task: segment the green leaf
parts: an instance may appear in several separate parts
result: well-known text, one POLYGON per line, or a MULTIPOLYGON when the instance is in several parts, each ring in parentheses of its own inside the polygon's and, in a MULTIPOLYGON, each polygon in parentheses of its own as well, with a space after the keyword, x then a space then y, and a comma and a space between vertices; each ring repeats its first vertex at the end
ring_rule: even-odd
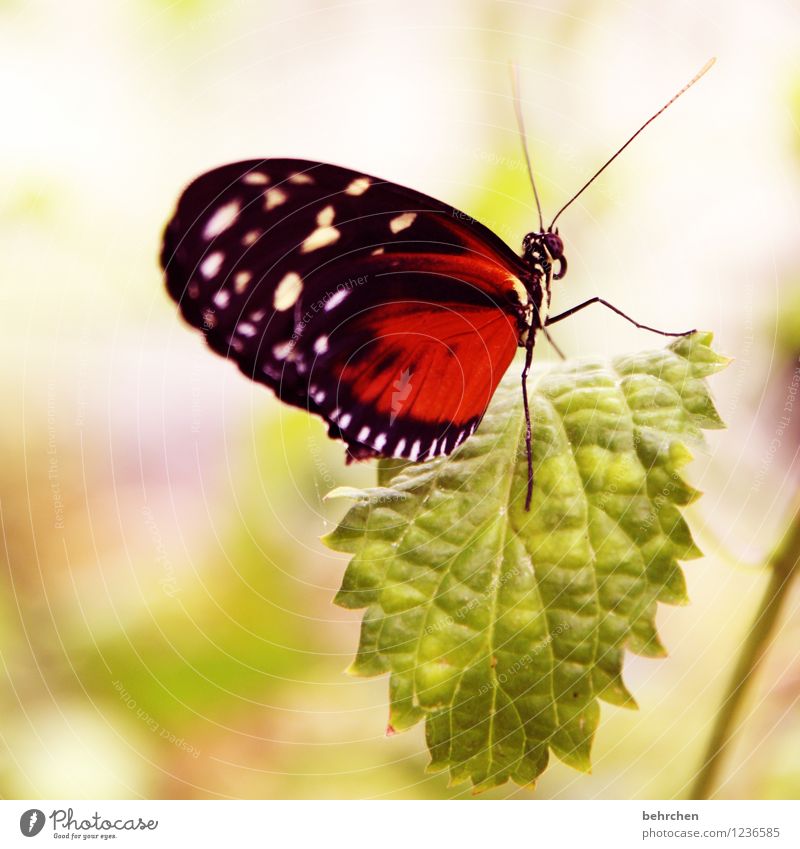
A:
POLYGON ((325 541, 333 549, 354 554, 335 602, 347 608, 365 608, 359 650, 350 671, 358 675, 390 674, 390 726, 401 731, 425 718, 432 770, 449 769, 452 781, 470 780, 480 791, 510 780, 531 785, 546 767, 550 751, 576 769, 589 771, 592 740, 599 721, 599 700, 635 708, 621 675, 624 649, 654 658, 665 654, 655 628, 656 603, 687 603, 684 577, 677 560, 700 557, 679 509, 700 495, 678 473, 692 456, 684 443, 702 441, 702 429, 723 427, 703 380, 728 362, 710 349, 711 333, 695 333, 662 349, 613 359, 576 361, 531 378, 535 485, 530 513, 524 510, 527 475, 520 385, 515 368, 504 378, 478 431, 454 455, 422 464, 380 463, 378 488, 345 493, 358 502, 325 541))

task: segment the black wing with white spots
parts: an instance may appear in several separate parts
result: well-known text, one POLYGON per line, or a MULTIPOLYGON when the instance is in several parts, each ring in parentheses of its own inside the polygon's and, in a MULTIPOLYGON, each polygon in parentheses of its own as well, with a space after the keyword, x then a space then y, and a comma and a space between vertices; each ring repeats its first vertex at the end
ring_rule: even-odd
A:
POLYGON ((162 257, 169 292, 190 324, 202 331, 213 350, 236 361, 246 376, 270 386, 282 400, 321 415, 356 457, 377 454, 417 459, 450 452, 475 429, 519 342, 519 306, 526 266, 495 234, 456 209, 410 189, 332 165, 290 158, 233 163, 203 174, 185 190, 165 233, 162 257))

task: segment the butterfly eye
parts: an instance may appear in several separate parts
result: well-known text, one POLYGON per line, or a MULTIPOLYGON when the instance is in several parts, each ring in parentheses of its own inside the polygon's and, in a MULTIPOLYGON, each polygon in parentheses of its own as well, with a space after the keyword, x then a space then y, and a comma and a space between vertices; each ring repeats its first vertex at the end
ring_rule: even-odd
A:
POLYGON ((559 235, 555 232, 549 232, 544 236, 544 240, 546 248, 551 257, 555 260, 563 259, 564 247, 563 242, 559 235))

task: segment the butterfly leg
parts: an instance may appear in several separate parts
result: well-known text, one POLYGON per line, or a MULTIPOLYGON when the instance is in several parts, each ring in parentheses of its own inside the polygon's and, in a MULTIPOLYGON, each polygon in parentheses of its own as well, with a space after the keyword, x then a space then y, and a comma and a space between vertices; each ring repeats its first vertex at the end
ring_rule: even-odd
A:
POLYGON ((531 334, 530 342, 526 346, 526 354, 525 363, 521 377, 524 410, 526 429, 526 446, 528 479, 525 506, 526 512, 529 512, 532 498, 533 482, 532 443, 532 431, 528 396, 527 389, 527 378, 532 359, 533 345, 534 336, 531 334))
POLYGON ((695 329, 681 332, 670 332, 661 330, 638 322, 610 303, 599 297, 596 296, 574 307, 547 319, 545 325, 549 326, 571 316, 576 313, 593 304, 598 303, 606 307, 638 328, 653 332, 665 336, 669 336, 678 337, 690 335, 696 331, 695 329))
POLYGON ((562 361, 568 359, 549 333, 546 328, 542 328, 543 333, 548 342, 562 361))

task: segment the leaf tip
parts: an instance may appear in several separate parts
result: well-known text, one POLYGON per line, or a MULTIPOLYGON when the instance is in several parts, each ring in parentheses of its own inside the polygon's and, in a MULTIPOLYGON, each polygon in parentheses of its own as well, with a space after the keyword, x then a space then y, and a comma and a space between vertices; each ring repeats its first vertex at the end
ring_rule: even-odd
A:
POLYGON ((364 500, 367 496, 366 491, 350 486, 339 486, 331 490, 324 495, 322 500, 327 501, 339 498, 348 498, 354 500, 364 500))

